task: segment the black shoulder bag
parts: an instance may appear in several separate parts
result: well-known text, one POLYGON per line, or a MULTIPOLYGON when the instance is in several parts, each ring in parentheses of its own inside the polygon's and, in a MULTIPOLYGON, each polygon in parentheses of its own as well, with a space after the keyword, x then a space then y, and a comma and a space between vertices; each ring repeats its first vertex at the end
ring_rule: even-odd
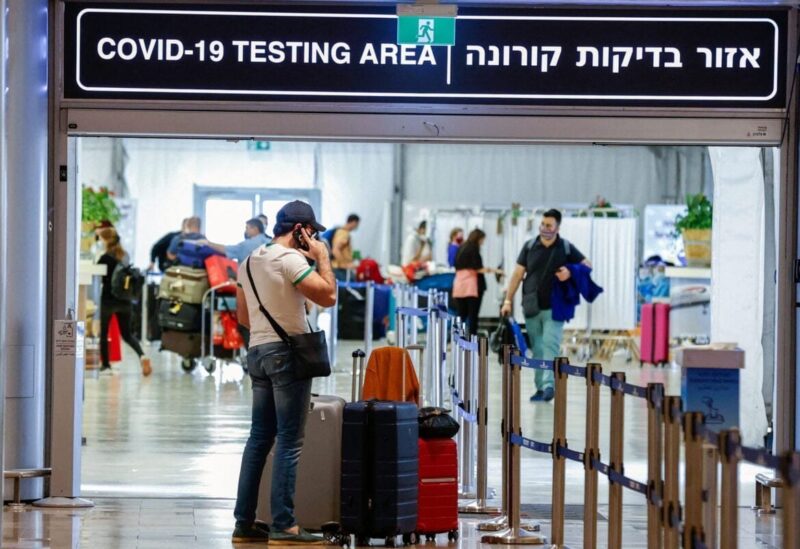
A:
POLYGON ((291 336, 279 325, 265 308, 260 299, 250 268, 250 257, 246 262, 246 269, 249 280, 260 309, 282 341, 290 348, 294 362, 294 371, 296 379, 308 379, 316 377, 328 377, 331 373, 331 369, 325 332, 321 331, 311 331, 307 333, 291 336))

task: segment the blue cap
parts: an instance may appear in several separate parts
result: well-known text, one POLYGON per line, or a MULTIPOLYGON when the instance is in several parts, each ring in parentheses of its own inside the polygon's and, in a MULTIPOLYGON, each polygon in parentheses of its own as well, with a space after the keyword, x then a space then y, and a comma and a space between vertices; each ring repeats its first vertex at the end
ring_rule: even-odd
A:
POLYGON ((327 229, 317 222, 315 216, 313 209, 308 203, 297 200, 285 204, 278 212, 276 216, 276 223, 272 233, 277 236, 290 232, 296 224, 308 225, 314 228, 318 232, 323 232, 327 229))

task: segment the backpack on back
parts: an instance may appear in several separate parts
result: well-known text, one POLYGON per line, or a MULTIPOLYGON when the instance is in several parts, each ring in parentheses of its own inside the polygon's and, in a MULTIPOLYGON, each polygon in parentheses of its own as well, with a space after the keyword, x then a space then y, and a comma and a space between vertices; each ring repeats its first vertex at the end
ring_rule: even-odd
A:
POLYGON ((133 301, 139 298, 144 284, 144 276, 140 270, 132 265, 119 262, 116 266, 112 274, 111 281, 111 294, 117 299, 124 301, 133 301))
POLYGON ((336 231, 340 229, 337 225, 336 227, 332 227, 323 232, 319 237, 326 242, 327 242, 329 249, 332 249, 333 241, 336 231))

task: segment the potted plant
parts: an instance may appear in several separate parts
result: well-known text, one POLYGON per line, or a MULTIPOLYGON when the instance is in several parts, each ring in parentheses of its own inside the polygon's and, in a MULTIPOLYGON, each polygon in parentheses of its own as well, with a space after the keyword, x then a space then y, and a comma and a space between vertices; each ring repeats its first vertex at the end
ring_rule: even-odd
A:
POLYGON ((687 213, 676 216, 675 225, 677 233, 683 237, 685 254, 688 266, 707 267, 711 266, 711 247, 713 212, 712 204, 702 192, 697 195, 687 195, 687 213))
POLYGON ((96 228, 107 222, 112 224, 117 222, 120 218, 120 211, 113 199, 113 193, 109 191, 105 186, 96 191, 90 187, 84 186, 82 190, 81 248, 81 252, 88 252, 94 241, 94 232, 96 228))

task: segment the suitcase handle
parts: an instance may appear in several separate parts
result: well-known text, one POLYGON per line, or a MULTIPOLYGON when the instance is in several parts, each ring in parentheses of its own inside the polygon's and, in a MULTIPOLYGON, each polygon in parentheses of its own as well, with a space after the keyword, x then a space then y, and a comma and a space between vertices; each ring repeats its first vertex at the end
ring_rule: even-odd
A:
POLYGON ((351 388, 351 402, 356 402, 358 398, 362 388, 364 363, 365 355, 364 351, 357 349, 352 354, 353 362, 351 388))
MULTIPOLYGON (((425 380, 424 373, 424 355, 426 350, 424 345, 417 344, 413 344, 406 346, 406 350, 411 351, 417 351, 419 355, 418 370, 418 376, 420 383, 421 388, 425 380)), ((403 398, 405 399, 406 392, 405 391, 405 366, 403 369, 403 398)), ((420 402, 422 406, 422 398, 420 398, 420 402)))

